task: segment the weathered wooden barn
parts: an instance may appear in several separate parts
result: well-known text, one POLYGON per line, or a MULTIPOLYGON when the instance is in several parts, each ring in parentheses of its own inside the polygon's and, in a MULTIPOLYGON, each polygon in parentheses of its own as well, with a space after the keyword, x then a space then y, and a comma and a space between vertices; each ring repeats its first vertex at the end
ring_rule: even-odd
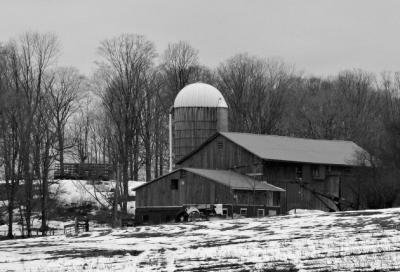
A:
POLYGON ((361 163, 358 159, 358 155, 366 152, 354 143, 349 141, 315 140, 290 137, 227 132, 218 132, 189 154, 177 162, 178 167, 200 167, 210 169, 228 169, 242 174, 251 176, 279 187, 286 191, 281 203, 283 213, 292 209, 300 208, 304 209, 337 210, 339 205, 350 205, 353 200, 354 189, 357 185, 352 173, 353 169, 361 163))
POLYGON ((280 204, 281 194, 285 191, 265 182, 261 182, 245 175, 229 170, 218 170, 191 168, 180 168, 168 174, 140 186, 136 188, 136 212, 135 217, 137 223, 158 223, 171 221, 176 219, 185 207, 205 207, 205 205, 213 205, 222 204, 223 214, 230 216, 235 213, 244 216, 254 216, 277 215, 280 211, 280 204))
POLYGON ((136 189, 136 210, 135 219, 137 223, 158 223, 173 220, 182 209, 191 205, 223 205, 227 215, 240 214, 247 216, 259 216, 281 214, 293 209, 316 209, 330 211, 342 209, 343 205, 351 206, 355 199, 354 192, 357 188, 357 181, 352 173, 361 163, 358 159, 365 151, 354 143, 349 141, 317 140, 278 136, 228 132, 228 107, 221 93, 215 88, 207 84, 196 83, 187 86, 178 93, 170 114, 170 173, 154 180, 136 189))

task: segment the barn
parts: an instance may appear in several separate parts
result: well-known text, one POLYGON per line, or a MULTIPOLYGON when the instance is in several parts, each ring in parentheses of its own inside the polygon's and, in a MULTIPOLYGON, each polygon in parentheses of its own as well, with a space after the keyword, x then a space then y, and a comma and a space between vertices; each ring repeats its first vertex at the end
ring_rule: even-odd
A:
POLYGON ((228 169, 269 183, 285 190, 286 194, 282 195, 281 208, 281 214, 293 209, 315 209, 329 211, 334 211, 341 209, 340 205, 351 205, 354 201, 354 191, 358 188, 353 171, 363 163, 358 158, 365 152, 361 147, 350 141, 316 140, 281 136, 226 132, 218 132, 199 147, 177 162, 178 167, 201 167, 209 169, 228 169))
POLYGON ((226 216, 240 215, 245 216, 265 216, 283 214, 293 209, 314 209, 332 211, 343 209, 343 205, 350 209, 357 198, 354 193, 358 188, 354 173, 363 163, 359 158, 366 153, 362 148, 350 141, 323 140, 307 139, 283 136, 228 132, 228 106, 220 91, 210 85, 202 83, 195 83, 186 86, 178 93, 170 113, 170 172, 165 175, 136 188, 136 207, 135 220, 137 224, 148 223, 160 223, 174 220, 189 207, 206 208, 221 208, 226 216))
POLYGON ((179 215, 188 207, 204 208, 213 205, 221 205, 224 216, 231 216, 234 214, 239 214, 243 216, 256 216, 275 215, 280 213, 280 203, 281 195, 284 190, 265 182, 261 182, 245 175, 229 170, 217 170, 193 168, 179 168, 163 176, 136 188, 136 205, 137 205, 135 217, 138 224, 147 223, 158 223, 167 222, 178 219, 179 215))

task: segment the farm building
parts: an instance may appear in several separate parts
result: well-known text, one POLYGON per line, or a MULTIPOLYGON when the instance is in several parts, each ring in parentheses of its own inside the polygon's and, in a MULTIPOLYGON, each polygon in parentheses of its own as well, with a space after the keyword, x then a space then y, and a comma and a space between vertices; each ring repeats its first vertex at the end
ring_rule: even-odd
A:
POLYGON ((315 209, 329 211, 339 209, 338 205, 350 205, 355 200, 353 195, 356 185, 352 173, 353 168, 359 165, 357 157, 365 151, 354 143, 349 141, 318 140, 289 137, 242 133, 218 132, 189 154, 177 162, 178 167, 201 167, 209 169, 227 169, 265 181, 281 188, 286 191, 281 202, 282 213, 298 208, 305 209, 315 209))
POLYGON ((216 205, 221 204, 222 214, 228 216, 234 213, 240 214, 244 216, 257 216, 274 215, 279 214, 281 194, 284 190, 264 182, 260 182, 245 175, 229 170, 216 170, 192 168, 180 168, 168 174, 136 188, 136 223, 144 223, 149 222, 156 223, 167 222, 175 219, 187 207, 205 207, 208 205, 216 205))
POLYGON ((54 179, 77 179, 94 180, 98 179, 103 180, 110 180, 113 175, 113 169, 111 164, 107 164, 79 163, 64 163, 64 169, 62 174, 61 165, 57 163, 54 170, 54 179))
POLYGON ((330 211, 341 210, 345 204, 350 208, 356 200, 354 192, 358 187, 352 171, 362 164, 358 159, 365 151, 354 143, 349 141, 319 140, 270 135, 228 132, 228 106, 222 95, 216 88, 204 83, 195 83, 187 86, 178 93, 170 114, 170 173, 136 188, 136 212, 135 219, 137 223, 159 223, 175 219, 186 207, 221 207, 227 216, 238 214, 246 216, 260 216, 281 214, 293 209, 316 209, 330 211))

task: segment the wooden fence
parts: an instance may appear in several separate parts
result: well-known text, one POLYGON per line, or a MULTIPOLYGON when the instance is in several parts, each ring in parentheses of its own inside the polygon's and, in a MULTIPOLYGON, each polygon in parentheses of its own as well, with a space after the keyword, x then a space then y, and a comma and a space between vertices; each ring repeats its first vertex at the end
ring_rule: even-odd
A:
POLYGON ((80 222, 76 220, 76 222, 71 224, 64 225, 64 234, 67 236, 71 235, 75 235, 82 232, 88 232, 89 230, 89 221, 87 220, 83 221, 85 222, 80 222))
POLYGON ((61 173, 61 169, 60 164, 55 164, 54 173, 54 179, 71 179, 94 180, 110 180, 113 175, 113 170, 111 164, 102 164, 80 163, 64 163, 64 173, 61 173))

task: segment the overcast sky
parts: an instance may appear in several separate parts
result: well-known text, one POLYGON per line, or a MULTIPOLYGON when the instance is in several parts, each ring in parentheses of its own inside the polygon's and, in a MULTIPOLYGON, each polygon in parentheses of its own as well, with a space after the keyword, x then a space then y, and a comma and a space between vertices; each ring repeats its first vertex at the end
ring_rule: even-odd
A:
POLYGON ((306 74, 323 75, 333 74, 344 69, 360 68, 377 73, 383 71, 400 71, 400 1, 338 0, 297 0, 289 1, 245 0, 241 1, 231 0, 145 0, 141 1, 125 0, 0 0, 0 41, 5 42, 27 30, 43 32, 53 32, 57 34, 62 44, 62 54, 58 64, 75 66, 88 76, 95 67, 94 61, 99 58, 96 51, 100 41, 124 33, 142 34, 155 43, 158 52, 162 52, 170 41, 186 40, 199 50, 201 62, 207 66, 214 67, 229 57, 242 52, 265 57, 282 57, 285 61, 295 64, 298 70, 303 70, 306 74))

